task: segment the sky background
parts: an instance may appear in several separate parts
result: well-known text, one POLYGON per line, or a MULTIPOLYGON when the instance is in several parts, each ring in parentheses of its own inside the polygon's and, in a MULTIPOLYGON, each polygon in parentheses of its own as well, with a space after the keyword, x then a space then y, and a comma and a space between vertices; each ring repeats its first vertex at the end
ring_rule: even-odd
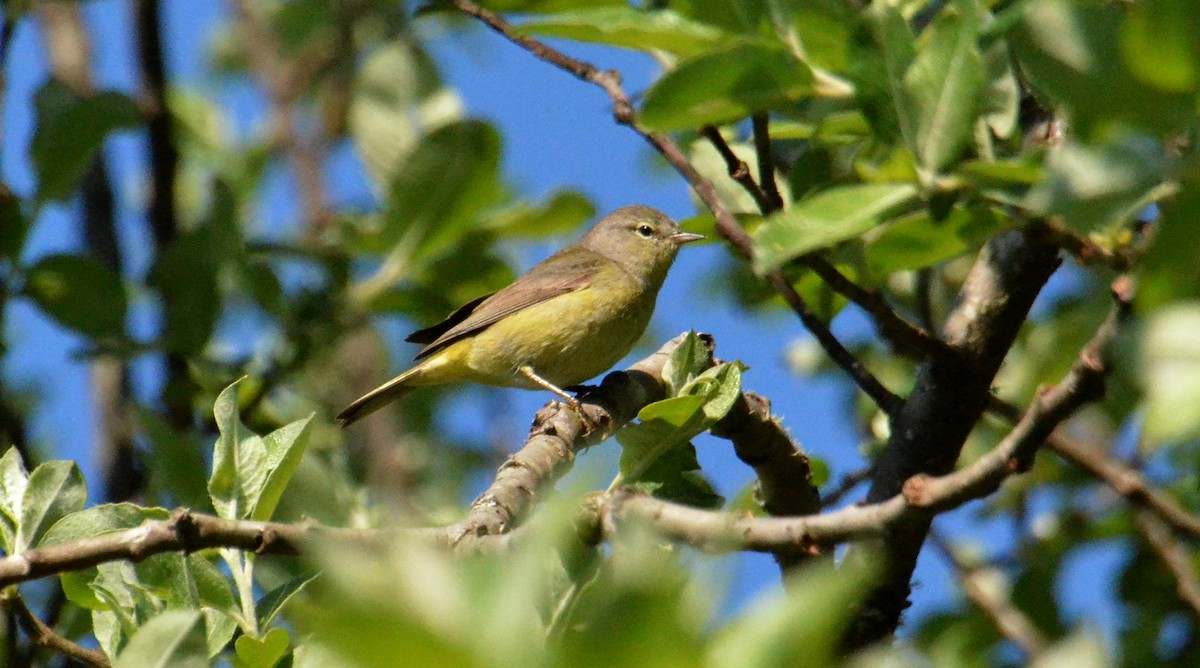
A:
MULTIPOLYGON (((518 193, 536 198, 561 188, 579 189, 591 198, 601 214, 630 203, 648 204, 678 219, 697 213, 683 179, 654 165, 650 148, 631 131, 613 123, 608 98, 600 91, 540 61, 481 28, 447 31, 441 23, 417 22, 445 79, 461 95, 468 113, 496 124, 504 139, 504 169, 518 193)), ((799 377, 788 370, 784 356, 789 343, 811 339, 795 317, 783 312, 752 317, 698 287, 711 280, 724 249, 710 245, 685 249, 661 293, 648 344, 654 345, 688 328, 714 334, 721 359, 739 359, 751 368, 743 377, 744 387, 769 397, 776 413, 808 452, 829 462, 833 481, 864 464, 857 451, 859 437, 846 419, 851 388, 841 377, 799 377)), ((4 336, 10 350, 1 367, 5 382, 14 389, 32 391, 40 398, 30 421, 31 435, 48 453, 79 460, 93 489, 98 489, 97 470, 89 458, 95 420, 88 397, 88 368, 78 356, 83 341, 46 320, 22 300, 10 301, 4 336)), ((235 133, 251 135, 265 123, 264 103, 252 86, 207 74, 205 58, 214 30, 227 20, 225 2, 164 2, 168 73, 173 83, 214 98, 226 109, 235 133)), ((32 94, 48 77, 40 32, 34 23, 25 20, 18 26, 7 64, 0 169, 4 180, 21 197, 35 189, 27 148, 33 129, 32 94)), ((145 175, 144 138, 139 132, 111 138, 105 149, 114 173, 122 248, 130 272, 139 276, 147 270, 149 242, 141 215, 145 175)), ((1112 634, 1118 613, 1108 584, 1127 552, 1101 544, 1076 553, 1058 589, 1069 617, 1112 634)), ((93 37, 97 88, 137 92, 130 2, 98 0, 82 4, 93 37)), ((491 424, 482 411, 505 405, 513 417, 504 428, 514 450, 521 442, 533 413, 548 399, 541 393, 504 390, 482 402, 483 389, 460 392, 446 424, 491 424)), ((731 571, 729 611, 738 609, 757 594, 778 588, 778 571, 769 556, 740 554, 705 572, 731 571)), ((78 205, 48 206, 26 246, 24 261, 79 247, 78 205)), ((295 184, 286 170, 276 169, 268 179, 254 232, 268 237, 288 231, 298 217, 295 184)), ((631 52, 564 43, 562 49, 603 68, 620 70, 628 91, 642 91, 658 69, 649 58, 631 52)), ((954 577, 935 550, 926 549, 917 570, 912 620, 948 605, 954 577)), ((351 146, 337 148, 325 176, 334 206, 360 206, 371 198, 368 183, 351 146)), ((703 436, 696 441, 703 468, 727 499, 753 480, 752 471, 735 459, 727 443, 703 436)), ((1011 535, 1007 523, 978 521, 970 506, 940 517, 934 525, 952 540, 968 540, 991 553, 1011 535)), ((130 327, 135 337, 153 335, 156 321, 153 305, 144 295, 131 295, 130 327)), ((142 359, 133 366, 138 398, 151 401, 162 378, 156 360, 142 359)), ((585 475, 610 476, 615 472, 615 444, 607 443, 580 458, 585 475)), ((847 339, 872 335, 863 315, 849 308, 835 321, 834 332, 847 339)), ((570 239, 511 249, 513 261, 523 271, 570 239)), ((413 352, 400 340, 414 323, 392 318, 382 325, 396 337, 396 372, 413 352)), ((245 349, 238 324, 225 321, 214 344, 245 349)))

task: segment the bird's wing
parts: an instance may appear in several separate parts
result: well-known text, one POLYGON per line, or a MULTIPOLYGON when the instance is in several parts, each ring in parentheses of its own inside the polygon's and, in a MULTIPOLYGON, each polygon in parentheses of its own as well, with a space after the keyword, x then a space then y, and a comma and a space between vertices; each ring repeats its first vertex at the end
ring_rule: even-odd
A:
POLYGON ((413 359, 420 360, 464 338, 479 332, 507 316, 529 307, 588 286, 605 259, 587 250, 576 248, 568 255, 558 253, 537 265, 510 285, 491 295, 479 298, 458 309, 440 323, 414 333, 407 340, 427 344, 413 359))

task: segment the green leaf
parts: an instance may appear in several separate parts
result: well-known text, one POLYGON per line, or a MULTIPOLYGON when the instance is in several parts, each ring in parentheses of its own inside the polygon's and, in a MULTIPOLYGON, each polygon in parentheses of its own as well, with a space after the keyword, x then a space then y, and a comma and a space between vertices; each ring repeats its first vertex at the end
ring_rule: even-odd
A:
POLYGON ((1162 213, 1156 224, 1158 228, 1150 247, 1141 263, 1142 268, 1135 300, 1138 313, 1144 314, 1168 304, 1174 299, 1190 299, 1200 294, 1200 246, 1195 241, 1200 233, 1200 181, 1194 180, 1185 184, 1177 196, 1163 203, 1162 213))
POLYGON ((20 258, 31 226, 21 207, 21 202, 4 184, 0 183, 0 258, 6 258, 15 262, 20 258))
POLYGON ((892 3, 872 2, 864 12, 868 28, 853 34, 854 40, 850 43, 848 73, 855 85, 855 96, 876 134, 885 139, 902 139, 905 147, 915 147, 919 113, 904 78, 915 57, 915 39, 907 20, 892 3))
POLYGON ((249 516, 252 509, 245 490, 249 487, 260 486, 266 475, 261 438, 251 432, 241 423, 237 400, 237 381, 226 388, 219 394, 214 406, 214 416, 220 435, 214 448, 212 473, 208 483, 208 489, 214 508, 221 517, 227 519, 243 519, 249 516), (244 481, 242 476, 254 476, 258 481, 244 481))
POLYGON ((805 665, 819 666, 838 665, 840 635, 858 608, 856 604, 866 592, 875 570, 868 564, 855 563, 836 568, 831 560, 823 560, 792 575, 786 588, 761 597, 748 612, 716 632, 709 645, 708 665, 732 668, 793 665, 797 656, 803 656, 805 665))
MULTIPOLYGON (((161 520, 169 518, 169 512, 161 508, 145 508, 129 503, 103 504, 72 513, 55 522, 38 543, 38 547, 47 547, 95 537, 106 533, 134 528, 149 520, 161 520)), ((99 570, 93 567, 61 573, 60 577, 65 595, 73 603, 88 610, 104 610, 109 606, 98 597, 91 584, 99 577, 99 570)))
POLYGON ((625 0, 487 0, 478 4, 497 12, 534 13, 554 13, 592 7, 616 6, 625 4, 625 0))
POLYGON ((15 545, 22 512, 22 506, 28 484, 28 474, 25 469, 20 453, 15 447, 10 447, 0 459, 0 537, 3 541, 4 552, 11 555, 17 551, 15 545))
POLYGON ((577 229, 597 214, 595 208, 590 200, 580 193, 572 191, 558 191, 553 194, 548 202, 539 206, 521 202, 490 217, 485 222, 486 227, 501 235, 529 238, 541 238, 577 229))
POLYGON ((865 250, 868 266, 876 273, 883 274, 927 267, 976 250, 997 232, 1012 224, 1011 218, 1004 210, 997 207, 973 206, 955 206, 943 220, 935 220, 928 211, 920 211, 901 218, 880 228, 880 233, 866 244, 865 250))
POLYGON ((693 56, 712 48, 729 39, 729 35, 710 25, 693 21, 671 10, 645 11, 623 4, 618 6, 586 9, 570 12, 552 14, 548 17, 525 23, 519 26, 518 33, 551 36, 633 49, 666 51, 682 58, 693 56))
POLYGON ((156 412, 138 407, 137 416, 152 455, 147 462, 151 488, 158 492, 159 499, 168 496, 178 504, 203 512, 210 510, 211 506, 204 473, 206 466, 199 441, 192 432, 177 432, 156 412))
POLYGON ((699 468, 690 439, 707 429, 727 413, 741 392, 740 377, 742 366, 735 362, 716 366, 689 380, 681 389, 681 395, 649 404, 639 411, 637 423, 628 425, 617 432, 616 437, 622 448, 620 471, 622 483, 639 486, 658 497, 706 507, 717 507, 723 502, 708 482, 697 473, 699 468))
POLYGON ((214 415, 220 434, 214 450, 212 475, 209 480, 208 489, 218 515, 227 519, 269 519, 306 449, 309 425, 313 416, 290 423, 263 438, 254 434, 241 422, 237 402, 237 381, 219 394, 214 406, 214 415))
POLYGON ((255 607, 257 622, 260 629, 268 627, 279 613, 287 604, 297 594, 307 585, 318 577, 319 573, 315 571, 308 571, 300 574, 266 593, 256 602, 255 607))
POLYGON ((787 261, 813 251, 857 236, 877 225, 885 214, 908 205, 917 199, 918 189, 911 184, 871 184, 833 187, 796 203, 788 209, 769 217, 753 236, 755 243, 755 271, 761 274, 771 271, 787 261))
POLYGON ((76 96, 67 86, 52 79, 38 90, 34 98, 37 125, 30 147, 31 157, 38 181, 37 201, 39 205, 48 201, 64 199, 71 194, 106 137, 111 131, 138 126, 143 121, 137 104, 126 95, 108 91, 85 97, 76 96))
POLYGON ((406 234, 420 240, 420 253, 431 258, 445 251, 463 235, 476 214, 499 201, 502 191, 499 181, 501 139, 494 127, 479 121, 464 121, 445 125, 425 136, 407 157, 402 169, 398 170, 390 185, 388 207, 383 228, 369 241, 368 250, 388 250, 406 234))
POLYGON ((1131 72, 1142 81, 1161 90, 1173 92, 1193 92, 1200 83, 1200 44, 1196 39, 1195 28, 1200 25, 1200 4, 1192 0, 1153 0, 1132 5, 1121 27, 1120 40, 1121 52, 1131 72))
POLYGON ((233 665, 238 668, 272 668, 279 663, 287 653, 290 646, 290 635, 284 628, 273 628, 261 639, 243 635, 235 641, 236 658, 233 665))
POLYGON ((970 137, 977 118, 984 81, 984 62, 976 44, 979 30, 979 19, 967 1, 944 9, 921 36, 916 54, 904 77, 904 83, 914 101, 917 113, 913 151, 927 174, 936 174, 957 157, 970 137))
POLYGON ((1200 329, 1200 301, 1187 301, 1163 308, 1154 313, 1146 325, 1140 341, 1140 373, 1145 392, 1146 408, 1144 434, 1149 441, 1159 443, 1191 439, 1200 436, 1200 338, 1196 334, 1200 329))
POLYGON ((991 131, 999 138, 1004 139, 1010 138, 1017 127, 1020 99, 1019 85, 1012 64, 1012 55, 1006 42, 997 41, 985 50, 983 54, 987 84, 983 93, 982 108, 983 117, 991 131))
POLYGON ((40 465, 32 472, 22 501, 19 525, 14 543, 14 552, 20 552, 34 545, 51 526, 64 517, 83 508, 87 494, 86 484, 80 471, 73 461, 52 461, 40 465))
POLYGON ((1122 140, 1093 146, 1069 141, 1048 154, 1046 178, 1032 188, 1026 199, 1026 206, 1041 214, 1060 216, 1064 223, 1077 231, 1085 233, 1106 228, 1132 220, 1150 202, 1165 193, 1160 187, 1165 177, 1164 149, 1159 142, 1136 136, 1129 136, 1122 140))
POLYGON ((1074 137, 1088 137, 1101 132, 1115 123, 1135 123, 1157 132, 1172 131, 1189 122, 1194 116, 1195 102, 1193 96, 1156 90, 1143 84, 1132 76, 1122 60, 1120 47, 1123 8, 1107 3, 1080 3, 1051 0, 1034 0, 1027 6, 1021 28, 1013 42, 1022 71, 1052 102, 1064 106, 1070 115, 1074 137))
POLYGON ((172 610, 155 616, 137 630, 114 663, 114 668, 207 668, 209 662, 201 614, 194 611, 172 610))
POLYGON ((813 75, 808 66, 800 62, 787 50, 759 44, 739 44, 722 51, 710 52, 685 61, 659 79, 646 93, 640 119, 647 128, 660 131, 694 129, 707 124, 716 124, 738 120, 759 111, 786 108, 812 92, 813 75))
POLYGON ((205 225, 180 236, 157 258, 150 272, 148 283, 163 295, 165 326, 162 344, 172 351, 187 355, 198 353, 207 343, 213 332, 221 309, 219 271, 232 252, 227 242, 213 225, 205 225))
POLYGON ((248 490, 247 494, 252 508, 250 519, 265 521, 271 519, 279 500, 287 486, 306 449, 310 432, 309 427, 314 416, 310 414, 308 417, 288 424, 268 434, 261 442, 265 449, 264 464, 268 472, 261 488, 248 490))
POLYGON ((120 337, 124 335, 127 303, 124 288, 119 277, 95 259, 73 255, 52 255, 42 259, 26 270, 24 294, 32 299, 47 314, 63 326, 92 337, 120 337))
POLYGON ((662 373, 662 377, 667 386, 669 396, 676 396, 694 378, 712 363, 712 353, 705 344, 694 331, 690 331, 684 340, 673 350, 664 363, 662 373))

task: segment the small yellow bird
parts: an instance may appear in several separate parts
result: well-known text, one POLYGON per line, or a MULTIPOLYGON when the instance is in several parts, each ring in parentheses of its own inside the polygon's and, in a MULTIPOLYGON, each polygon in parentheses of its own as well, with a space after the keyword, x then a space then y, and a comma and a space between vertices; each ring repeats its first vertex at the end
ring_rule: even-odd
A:
POLYGON ((652 315, 658 293, 681 245, 704 237, 681 231, 677 223, 654 208, 633 205, 621 208, 604 217, 578 241, 536 265, 509 286, 464 305, 438 324, 411 334, 406 341, 426 344, 414 359, 423 361, 350 404, 336 417, 344 428, 418 386, 463 382, 528 389, 546 389, 560 396, 579 412, 579 402, 563 390, 605 372, 629 352, 644 331, 652 315))

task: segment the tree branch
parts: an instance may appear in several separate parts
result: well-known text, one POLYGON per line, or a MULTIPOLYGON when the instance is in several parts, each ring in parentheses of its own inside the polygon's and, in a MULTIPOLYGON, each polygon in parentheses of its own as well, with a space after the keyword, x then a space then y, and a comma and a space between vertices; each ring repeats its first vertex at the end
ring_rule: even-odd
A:
MULTIPOLYGON (((769 115, 765 112, 758 112, 752 115, 752 129, 757 158, 759 177, 758 182, 766 197, 767 202, 771 211, 781 210, 784 204, 776 182, 771 142, 769 131, 769 115)), ((768 209, 760 206, 765 213, 768 209)))
POLYGON ((1197 577, 1194 557, 1173 535, 1169 526, 1153 513, 1144 509, 1136 513, 1135 520, 1139 532, 1151 549, 1163 563, 1176 581, 1176 591, 1179 597, 1191 610, 1192 614, 1196 619, 1200 619, 1200 581, 1197 577))
MULTIPOLYGON (((1200 539, 1200 519, 1160 490, 1156 489, 1136 468, 1115 460, 1098 449, 1059 433, 1054 433, 1047 441, 1047 447, 1067 461, 1108 485, 1113 491, 1133 504, 1153 512, 1171 528, 1194 539, 1200 539)), ((990 411, 1009 420, 1020 419, 1021 409, 995 397, 989 406, 990 411)))
POLYGON ((699 130, 701 136, 705 137, 718 152, 727 165, 727 171, 731 179, 740 184, 755 201, 760 210, 765 213, 782 207, 776 207, 754 179, 746 162, 736 155, 720 133, 717 128, 711 125, 706 125, 699 130))
POLYGON ((989 618, 1000 633, 1024 652, 1028 663, 1048 646, 1044 636, 1025 613, 1018 608, 1007 594, 998 591, 990 576, 988 567, 966 562, 955 553, 953 548, 933 534, 932 541, 954 569, 964 595, 989 618))
POLYGON ((35 645, 56 651, 91 666, 106 667, 111 665, 107 657, 102 651, 86 648, 58 634, 49 626, 43 622, 29 609, 20 595, 14 591, 0 595, 0 604, 12 613, 20 626, 35 645))
MULTIPOLYGON (((589 389, 579 397, 584 411, 598 428, 586 433, 578 415, 560 402, 551 402, 538 411, 524 445, 501 466, 492 485, 475 500, 464 521, 433 531, 455 548, 465 538, 501 534, 510 531, 528 515, 541 491, 555 482, 572 467, 576 453, 603 440, 621 425, 633 419, 641 408, 665 395, 661 374, 665 362, 687 335, 681 334, 663 345, 659 350, 630 367, 627 371, 610 373, 598 387, 589 389)), ((712 338, 706 336, 711 356, 712 338)))
MULTIPOLYGON (((631 100, 620 84, 620 74, 611 70, 601 70, 589 63, 575 59, 532 38, 518 34, 504 18, 468 0, 451 0, 452 4, 462 12, 481 21, 494 31, 538 58, 604 90, 612 102, 614 119, 620 124, 628 126, 654 147, 681 175, 714 214, 718 234, 728 241, 739 255, 748 260, 754 255, 751 238, 725 206, 712 183, 703 177, 690 163, 676 142, 667 135, 651 132, 639 126, 631 100)), ((811 311, 801 297, 778 270, 767 275, 768 284, 781 295, 834 361, 889 415, 898 410, 902 400, 882 386, 829 331, 827 327, 811 311)))
MULTIPOLYGON (((147 112, 148 148, 151 177, 151 193, 148 218, 156 256, 161 256, 174 242, 178 235, 178 224, 175 197, 175 183, 179 159, 166 97, 167 81, 164 64, 158 0, 138 0, 135 6, 138 54, 147 99, 149 103, 147 112)), ((176 428, 187 428, 191 422, 191 402, 185 391, 188 381, 187 360, 178 353, 168 352, 166 356, 167 377, 162 390, 162 400, 169 423, 176 428)))

